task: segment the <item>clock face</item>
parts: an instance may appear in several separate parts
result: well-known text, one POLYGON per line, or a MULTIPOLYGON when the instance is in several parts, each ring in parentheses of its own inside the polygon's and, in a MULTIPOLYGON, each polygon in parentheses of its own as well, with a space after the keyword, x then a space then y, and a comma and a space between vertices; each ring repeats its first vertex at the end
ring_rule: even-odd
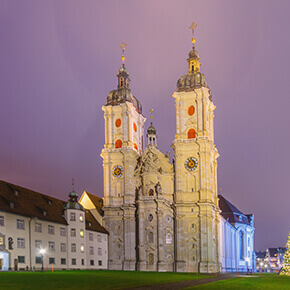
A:
POLYGON ((190 171, 194 171, 197 167, 198 163, 197 159, 193 157, 189 157, 185 162, 185 168, 190 171))
POLYGON ((123 174, 123 168, 119 165, 117 165, 113 168, 112 173, 113 171, 113 176, 120 178, 123 174))

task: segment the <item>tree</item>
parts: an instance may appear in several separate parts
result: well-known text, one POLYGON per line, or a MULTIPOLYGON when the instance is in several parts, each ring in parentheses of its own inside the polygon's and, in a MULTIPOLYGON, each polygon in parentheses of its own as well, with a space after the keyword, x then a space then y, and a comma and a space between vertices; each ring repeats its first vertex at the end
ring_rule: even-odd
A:
POLYGON ((287 242, 286 247, 286 251, 284 255, 282 270, 280 271, 280 275, 286 275, 290 276, 290 233, 289 233, 287 242))

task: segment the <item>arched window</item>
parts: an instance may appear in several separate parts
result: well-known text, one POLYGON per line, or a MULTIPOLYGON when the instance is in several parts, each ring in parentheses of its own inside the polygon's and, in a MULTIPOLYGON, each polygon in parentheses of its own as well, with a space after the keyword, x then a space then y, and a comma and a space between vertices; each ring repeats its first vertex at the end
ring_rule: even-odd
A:
POLYGON ((153 232, 149 232, 148 235, 148 241, 149 243, 153 243, 154 241, 154 236, 153 232))
POLYGON ((118 139, 119 140, 116 140, 115 144, 115 148, 122 148, 122 140, 118 139))
POLYGON ((241 261, 243 259, 243 255, 244 249, 243 250, 244 246, 244 240, 243 242, 244 238, 244 235, 242 231, 240 231, 239 235, 239 239, 240 253, 240 257, 241 261))
POLYGON ((149 264, 152 265, 154 264, 154 254, 152 253, 150 253, 148 257, 149 260, 149 264))
POLYGON ((166 244, 172 244, 172 234, 170 233, 166 233, 166 244))
POLYGON ((134 143, 134 148, 137 152, 138 151, 138 147, 136 143, 134 143))
POLYGON ((154 193, 153 189, 150 189, 149 192, 149 196, 153 196, 154 194, 154 193))
POLYGON ((188 132, 188 139, 191 139, 196 138, 196 133, 194 129, 190 129, 188 132))
POLYGON ((137 127, 136 123, 133 123, 133 128, 136 133, 137 131, 137 127))

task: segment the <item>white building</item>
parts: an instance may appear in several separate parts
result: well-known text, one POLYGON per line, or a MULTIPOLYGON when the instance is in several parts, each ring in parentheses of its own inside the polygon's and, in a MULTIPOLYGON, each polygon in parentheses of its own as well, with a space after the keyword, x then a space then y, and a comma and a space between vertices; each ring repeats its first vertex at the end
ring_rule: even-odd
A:
MULTIPOLYGON (((45 250, 43 261, 44 269, 93 269, 107 269, 108 261, 108 233, 95 218, 96 212, 85 209, 77 200, 78 195, 74 191, 69 194, 69 201, 67 202, 45 195, 0 180, 0 270, 19 269, 17 270, 35 269, 39 270, 42 266, 42 258, 41 249, 45 250)), ((87 195, 84 191, 83 197, 87 195)), ((97 203, 94 208, 98 208, 97 203)))
POLYGON ((223 196, 219 194, 219 207, 221 211, 220 215, 219 232, 219 258, 221 265, 221 270, 224 272, 234 272, 241 271, 243 272, 256 270, 256 258, 254 248, 254 232, 255 230, 253 225, 254 221, 254 214, 246 215, 240 211, 223 196))

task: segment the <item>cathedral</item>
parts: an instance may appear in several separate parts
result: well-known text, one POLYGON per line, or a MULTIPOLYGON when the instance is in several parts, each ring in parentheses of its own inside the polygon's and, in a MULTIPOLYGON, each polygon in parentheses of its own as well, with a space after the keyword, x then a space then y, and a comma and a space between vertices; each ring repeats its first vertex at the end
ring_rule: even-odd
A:
MULTIPOLYGON (((144 127, 146 119, 143 115, 141 103, 131 92, 129 73, 124 63, 124 44, 123 48, 122 65, 118 72, 118 86, 108 94, 106 103, 103 107, 105 123, 105 143, 102 151, 104 180, 103 219, 102 224, 109 233, 109 254, 108 268, 114 270, 165 271, 212 273, 217 272, 254 270, 255 259, 253 214, 245 215, 224 197, 217 192, 217 159, 219 155, 214 140, 214 106, 211 91, 208 86, 204 75, 200 70, 201 65, 199 55, 195 47, 195 38, 193 34, 192 49, 188 55, 188 66, 187 73, 178 79, 176 90, 173 94, 176 110, 176 129, 175 138, 172 142, 174 157, 172 163, 168 153, 164 154, 158 148, 157 132, 152 122, 145 134, 144 127), (145 147, 144 140, 148 140, 145 147)), ((194 23, 191 27, 194 35, 194 23)))

